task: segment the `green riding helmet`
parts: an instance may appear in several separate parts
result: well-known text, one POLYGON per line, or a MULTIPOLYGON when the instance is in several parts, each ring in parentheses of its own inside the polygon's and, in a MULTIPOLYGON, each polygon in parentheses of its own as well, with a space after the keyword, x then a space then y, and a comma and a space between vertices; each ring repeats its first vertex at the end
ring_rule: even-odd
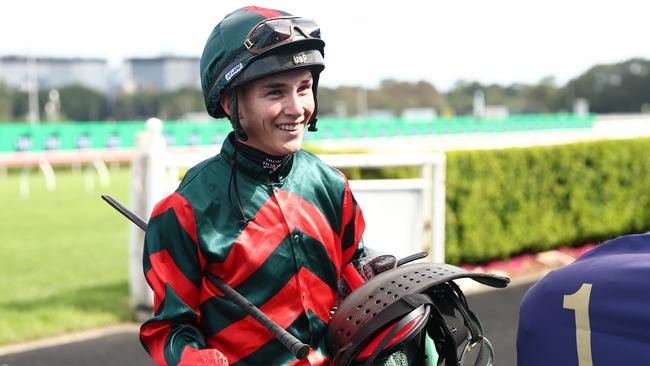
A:
MULTIPOLYGON (((245 83, 277 73, 300 68, 309 68, 313 76, 313 90, 315 109, 308 124, 310 131, 316 131, 317 109, 317 90, 319 75, 324 68, 324 42, 320 37, 320 29, 314 21, 294 16, 285 11, 249 6, 234 11, 226 16, 214 29, 208 39, 203 52, 200 63, 201 84, 207 111, 211 116, 217 118, 228 117, 218 101, 221 95, 245 83)), ((238 138, 245 140, 246 136, 239 123, 237 113, 233 113, 229 117, 238 138)), ((231 99, 231 110, 237 111, 236 92, 231 99)))

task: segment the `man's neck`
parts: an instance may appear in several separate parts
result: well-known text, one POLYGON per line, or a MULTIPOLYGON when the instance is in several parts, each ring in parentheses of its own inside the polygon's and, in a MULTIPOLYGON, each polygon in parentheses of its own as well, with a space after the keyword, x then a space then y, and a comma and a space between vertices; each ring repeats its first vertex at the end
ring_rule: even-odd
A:
POLYGON ((286 161, 290 158, 291 154, 283 156, 275 156, 252 147, 244 143, 233 137, 233 141, 232 142, 235 149, 238 153, 262 167, 271 173, 275 172, 279 168, 286 163, 286 161))

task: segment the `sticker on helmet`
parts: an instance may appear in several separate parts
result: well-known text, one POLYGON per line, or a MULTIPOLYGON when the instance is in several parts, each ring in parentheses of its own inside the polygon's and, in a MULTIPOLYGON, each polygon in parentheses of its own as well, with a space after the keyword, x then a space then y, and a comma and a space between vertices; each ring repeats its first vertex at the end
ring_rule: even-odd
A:
POLYGON ((301 53, 298 53, 293 56, 293 61, 294 65, 303 64, 306 62, 307 62, 307 57, 305 53, 303 52, 299 52, 301 53))
POLYGON ((241 71, 243 67, 242 63, 239 63, 226 73, 225 77, 226 81, 229 81, 241 71))

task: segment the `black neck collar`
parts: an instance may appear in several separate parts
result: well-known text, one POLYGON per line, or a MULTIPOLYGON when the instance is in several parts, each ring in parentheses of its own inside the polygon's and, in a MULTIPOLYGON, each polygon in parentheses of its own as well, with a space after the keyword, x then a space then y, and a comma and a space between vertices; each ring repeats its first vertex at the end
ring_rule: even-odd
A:
POLYGON ((237 139, 234 135, 229 136, 236 151, 243 156, 261 167, 270 173, 274 172, 284 165, 290 158, 291 154, 283 156, 276 156, 269 154, 245 144, 237 139))

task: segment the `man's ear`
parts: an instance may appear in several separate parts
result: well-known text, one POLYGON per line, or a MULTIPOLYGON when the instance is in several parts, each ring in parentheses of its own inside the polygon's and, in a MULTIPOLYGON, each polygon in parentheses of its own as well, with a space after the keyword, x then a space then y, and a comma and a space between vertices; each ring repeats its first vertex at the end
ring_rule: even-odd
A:
POLYGON ((230 110, 230 105, 231 97, 230 93, 222 93, 224 94, 220 95, 219 102, 222 108, 229 117, 231 115, 230 110))

